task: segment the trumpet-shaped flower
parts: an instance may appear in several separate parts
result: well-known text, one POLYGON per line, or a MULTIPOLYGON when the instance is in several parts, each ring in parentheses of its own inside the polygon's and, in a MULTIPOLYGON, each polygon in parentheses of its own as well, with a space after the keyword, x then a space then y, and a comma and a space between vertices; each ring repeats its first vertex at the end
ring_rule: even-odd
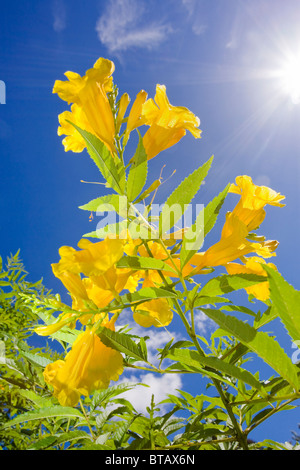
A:
POLYGON ((267 258, 271 256, 275 256, 274 252, 278 244, 276 241, 268 241, 260 243, 247 240, 248 230, 247 226, 235 215, 232 213, 228 213, 226 217, 226 221, 223 228, 220 241, 213 245, 198 259, 199 263, 193 274, 199 273, 204 267, 214 267, 224 265, 250 253, 255 253, 262 257, 267 258))
POLYGON ((66 135, 62 142, 66 151, 72 150, 75 153, 79 153, 83 151, 86 146, 84 139, 71 123, 72 122, 80 128, 85 130, 90 133, 94 134, 94 132, 88 121, 84 112, 82 108, 76 104, 71 105, 71 111, 65 111, 58 116, 60 127, 58 127, 58 135, 66 135))
POLYGON ((286 198, 284 196, 270 188, 265 186, 258 186, 254 184, 250 176, 243 175, 236 178, 236 184, 232 184, 230 187, 229 192, 235 193, 241 195, 241 201, 243 208, 253 210, 257 210, 263 208, 266 204, 282 207, 286 204, 279 202, 286 198))
POLYGON ((64 140, 65 150, 72 150, 79 151, 78 140, 76 133, 64 123, 66 118, 72 118, 72 122, 79 127, 91 132, 101 140, 109 149, 112 153, 116 152, 114 141, 115 137, 115 126, 114 119, 110 104, 107 96, 107 92, 112 91, 112 75, 114 71, 114 64, 110 60, 99 58, 92 69, 87 70, 85 75, 82 78, 79 74, 72 72, 66 72, 67 81, 63 81, 57 80, 54 85, 53 92, 58 94, 61 98, 69 103, 75 103, 78 108, 73 109, 71 115, 67 115, 60 116, 61 127, 58 131, 59 135, 64 134, 68 135, 64 140), (88 129, 85 124, 88 123, 88 129))
POLYGON ((143 143, 149 160, 160 152, 174 145, 186 134, 186 130, 190 131, 195 138, 201 137, 201 130, 199 129, 200 121, 198 117, 194 115, 191 111, 184 107, 177 107, 170 104, 166 94, 166 87, 163 85, 157 85, 155 99, 150 99, 145 102, 142 109, 142 116, 146 125, 150 126, 143 138, 143 143))
POLYGON ((152 327, 150 326, 161 327, 166 326, 170 324, 173 318, 173 314, 168 302, 166 299, 155 299, 139 304, 134 311, 133 316, 134 320, 140 325, 144 327, 152 327))
MULTIPOLYGON (((94 328, 92 327, 79 334, 65 360, 59 360, 47 365, 44 371, 44 377, 46 382, 53 387, 53 393, 62 406, 76 406, 79 400, 81 395, 88 396, 95 390, 107 388, 111 380, 116 381, 123 372, 123 359, 121 354, 117 351, 105 346, 97 335, 94 328)), ((111 322, 104 324, 107 328, 114 330, 114 324, 111 322)))
POLYGON ((266 214, 264 208, 267 204, 281 207, 285 206, 280 201, 286 197, 265 186, 258 186, 253 183, 251 177, 243 175, 236 178, 236 185, 232 184, 230 187, 229 192, 235 193, 241 195, 240 200, 232 212, 241 219, 245 224, 250 232, 260 226, 264 219, 266 214))
POLYGON ((60 248, 59 253, 61 257, 59 263, 53 264, 52 267, 53 271, 56 276, 60 273, 66 271, 72 272, 76 274, 81 273, 87 276, 95 275, 93 276, 101 275, 114 265, 123 255, 123 251, 124 241, 119 239, 107 238, 95 244, 88 240, 82 240, 78 243, 78 247, 82 249, 77 252, 74 248, 66 246, 60 248))
POLYGON ((102 308, 108 305, 123 289, 127 289, 133 293, 136 289, 138 280, 133 275, 132 271, 129 269, 118 269, 113 266, 104 273, 104 274, 96 276, 92 276, 83 279, 87 294, 90 300, 92 300, 98 308, 102 308))

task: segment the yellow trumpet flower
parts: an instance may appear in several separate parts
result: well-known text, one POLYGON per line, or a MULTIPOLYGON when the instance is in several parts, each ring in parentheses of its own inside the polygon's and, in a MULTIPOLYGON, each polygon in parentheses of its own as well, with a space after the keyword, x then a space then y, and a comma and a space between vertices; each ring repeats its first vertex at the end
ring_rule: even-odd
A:
MULTIPOLYGON (((105 346, 97 335, 94 328, 88 328, 78 336, 73 344, 72 348, 64 360, 59 360, 47 365, 43 373, 45 381, 53 387, 53 394, 62 406, 76 406, 79 400, 81 395, 88 396, 95 390, 107 388, 111 380, 116 381, 123 372, 123 359, 121 354, 117 351, 105 346)), ((103 325, 114 331, 114 324, 110 322, 103 325)))
POLYGON ((174 145, 186 134, 186 130, 190 131, 195 138, 200 138, 201 134, 201 130, 199 129, 200 121, 198 117, 194 115, 191 111, 184 107, 178 107, 170 105, 166 92, 166 86, 157 84, 156 89, 156 94, 154 99, 147 100, 143 106, 142 111, 142 116, 145 120, 145 124, 150 126, 143 138, 143 143, 149 160, 160 152, 174 145))
POLYGON ((78 243, 78 247, 82 249, 78 251, 71 247, 64 246, 59 249, 59 253, 61 257, 60 261, 56 264, 52 264, 52 268, 56 276, 60 273, 66 271, 72 272, 76 274, 81 273, 87 276, 94 275, 94 276, 101 275, 114 265, 123 255, 123 251, 124 241, 119 239, 115 239, 107 237, 107 238, 98 242, 94 243, 88 240, 82 240, 78 243))
POLYGON ((79 151, 78 141, 78 137, 70 127, 66 125, 65 120, 68 117, 77 126, 92 133, 100 139, 108 148, 112 153, 116 152, 114 140, 116 131, 113 114, 107 96, 107 92, 112 91, 112 75, 115 68, 114 63, 107 59, 99 58, 94 65, 92 69, 87 70, 85 75, 82 78, 79 74, 72 72, 66 72, 67 81, 57 80, 54 85, 53 92, 58 94, 61 99, 69 103, 75 103, 78 107, 72 109, 71 115, 64 114, 60 116, 61 128, 59 128, 58 133, 67 135, 63 142, 65 146, 65 150, 72 150, 79 151))

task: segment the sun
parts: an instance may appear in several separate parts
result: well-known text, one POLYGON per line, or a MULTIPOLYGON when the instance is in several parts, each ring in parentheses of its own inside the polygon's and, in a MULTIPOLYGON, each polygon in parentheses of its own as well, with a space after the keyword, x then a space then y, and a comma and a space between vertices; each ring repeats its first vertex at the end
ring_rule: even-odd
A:
POLYGON ((298 56, 294 56, 289 59, 283 66, 280 75, 280 79, 281 83, 282 91, 290 97, 292 103, 296 104, 300 104, 300 53, 298 56))

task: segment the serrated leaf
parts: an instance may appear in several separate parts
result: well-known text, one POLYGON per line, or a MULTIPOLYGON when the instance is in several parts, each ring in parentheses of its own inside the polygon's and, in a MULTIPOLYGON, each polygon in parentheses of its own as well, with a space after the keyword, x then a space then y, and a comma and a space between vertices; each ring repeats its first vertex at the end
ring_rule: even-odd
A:
POLYGON ((219 310, 203 309, 204 313, 218 324, 222 328, 227 331, 255 353, 280 375, 284 378, 297 390, 299 385, 296 366, 295 366, 276 340, 268 335, 267 333, 256 330, 248 324, 234 317, 225 314, 219 310))
POLYGON ((172 266, 170 266, 164 262, 162 260, 148 257, 134 256, 123 256, 117 263, 117 268, 130 268, 136 270, 149 270, 147 269, 158 270, 171 271, 176 272, 172 266))
POLYGON ((268 266, 262 265, 267 272, 269 280, 270 296, 273 306, 292 339, 294 341, 300 341, 300 291, 298 291, 284 279, 282 275, 268 266))
POLYGON ((188 229, 184 236, 180 256, 181 269, 185 266, 195 253, 200 249, 203 244, 205 237, 213 227, 217 219, 220 210, 225 200, 230 185, 226 185, 228 186, 205 207, 200 212, 197 216, 195 223, 188 229))
POLYGON ((109 224, 101 228, 99 228, 95 231, 84 234, 82 237, 103 239, 110 235, 118 236, 119 235, 125 230, 126 230, 128 226, 128 222, 129 221, 125 220, 120 222, 109 224))
POLYGON ((127 197, 130 202, 134 200, 139 195, 143 188, 146 182, 147 176, 147 166, 148 164, 147 159, 147 155, 145 151, 142 138, 139 133, 139 140, 137 148, 131 164, 130 169, 128 176, 127 183, 127 197))
POLYGON ((204 212, 204 236, 206 236, 210 231, 213 227, 216 221, 221 208, 226 198, 230 185, 229 183, 222 192, 220 192, 218 196, 217 196, 205 207, 204 212))
POLYGON ((203 296, 207 296, 214 297, 219 295, 226 294, 233 291, 241 289, 266 281, 266 277, 252 274, 245 274, 227 275, 225 274, 220 276, 213 278, 207 282, 199 292, 199 297, 203 296))
POLYGON ((42 367, 46 367, 48 364, 52 362, 51 360, 45 357, 35 354, 28 352, 30 351, 25 351, 23 350, 19 352, 21 353, 20 354, 25 357, 31 362, 42 367))
POLYGON ((113 211, 125 218, 127 218, 127 196, 121 196, 117 194, 109 194, 92 200, 86 204, 79 206, 79 209, 85 210, 93 212, 104 212, 113 211))
POLYGON ((164 205, 159 218, 159 233, 162 235, 170 230, 183 215, 187 207, 198 191, 212 164, 213 155, 204 165, 197 169, 182 181, 178 187, 171 194, 164 205), (176 208, 174 212, 172 212, 172 208, 176 208), (171 215, 173 216, 171 221, 171 215))
POLYGON ((39 408, 46 408, 52 406, 52 399, 50 398, 45 398, 38 395, 33 391, 31 390, 25 390, 19 389, 17 393, 36 404, 39 408))
POLYGON ((42 439, 29 446, 28 450, 36 450, 45 449, 51 446, 55 446, 66 443, 69 443, 76 440, 81 440, 83 439, 92 440, 90 435, 84 431, 78 430, 67 432, 54 436, 47 436, 42 439))
POLYGON ((109 185, 111 187, 119 194, 124 194, 125 188, 125 170, 119 159, 115 154, 114 158, 104 143, 99 140, 96 136, 80 128, 72 122, 68 121, 80 134, 84 140, 89 154, 100 171, 102 175, 109 185))
POLYGON ((99 390, 94 393, 92 400, 92 409, 99 406, 105 406, 105 405, 108 401, 113 399, 115 397, 130 390, 131 390, 139 384, 135 383, 122 383, 117 385, 111 386, 108 389, 104 390, 99 390))
POLYGON ((142 201, 148 197, 151 193, 158 189, 158 188, 161 184, 161 180, 155 180, 138 198, 135 202, 135 204, 136 204, 142 201))
POLYGON ((226 376, 230 376, 244 382, 258 390, 262 390, 262 387, 258 380, 249 372, 239 367, 235 366, 220 359, 216 357, 210 357, 202 356, 197 352, 186 349, 182 350, 180 349, 176 349, 167 355, 168 358, 193 367, 201 366, 201 370, 204 367, 208 367, 220 372, 226 376))
POLYGON ((46 418, 50 418, 71 417, 76 418, 76 417, 85 419, 83 415, 80 411, 75 408, 58 406, 52 406, 54 407, 45 408, 32 412, 27 412, 18 416, 14 418, 9 422, 4 424, 3 428, 9 427, 25 422, 34 420, 38 420, 46 418))
POLYGON ((49 447, 55 443, 57 439, 55 436, 49 435, 41 439, 30 445, 31 446, 27 449, 30 450, 38 450, 45 449, 48 447, 49 447))
POLYGON ((121 304, 124 308, 132 305, 138 303, 157 298, 176 298, 177 294, 168 290, 163 288, 151 287, 141 288, 138 292, 124 294, 120 297, 120 301, 118 300, 111 302, 110 307, 117 307, 121 304))
POLYGON ((147 356, 142 348, 131 339, 127 334, 115 332, 105 327, 101 327, 97 333, 100 338, 105 345, 112 348, 117 350, 125 354, 130 357, 132 357, 140 361, 147 361, 147 356))

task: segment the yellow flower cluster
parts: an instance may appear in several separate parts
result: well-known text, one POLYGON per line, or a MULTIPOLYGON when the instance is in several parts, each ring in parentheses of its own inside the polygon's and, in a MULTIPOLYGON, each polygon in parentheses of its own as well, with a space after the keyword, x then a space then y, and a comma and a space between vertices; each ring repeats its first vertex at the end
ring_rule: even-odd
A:
MULTIPOLYGON (((79 335, 64 361, 60 360, 50 364, 45 368, 44 377, 47 383, 53 386, 54 394, 62 405, 76 406, 81 394, 86 395, 97 389, 106 388, 111 380, 117 380, 123 369, 123 360, 120 353, 104 345, 97 334, 97 324, 114 330, 115 315, 110 321, 107 314, 97 312, 104 308, 124 290, 133 292, 137 289, 139 281, 143 279, 143 287, 156 285, 157 274, 148 275, 148 271, 135 271, 125 268, 117 268, 116 264, 124 254, 132 251, 140 241, 106 238, 105 240, 95 243, 82 239, 78 244, 79 250, 66 246, 60 248, 59 253, 61 257, 58 263, 52 264, 53 273, 63 284, 69 292, 72 300, 73 313, 62 314, 55 323, 45 326, 40 326, 35 329, 36 333, 42 336, 51 335, 67 325, 74 327, 77 320, 86 326, 84 332, 79 335)), ((155 299, 141 303, 134 311, 133 316, 136 322, 145 327, 155 326, 160 327, 168 325, 171 321, 173 315, 168 301, 164 299, 155 299)), ((141 248, 142 254, 146 255, 141 248)))
MULTIPOLYGON (((199 262, 193 274, 200 273, 202 269, 208 266, 213 267, 223 265, 229 274, 246 273, 267 276, 261 264, 265 264, 264 258, 275 256, 275 251, 278 245, 277 241, 273 240, 254 241, 249 239, 249 232, 258 228, 265 218, 265 212, 264 208, 267 204, 280 207, 285 206, 280 202, 286 197, 267 187, 255 185, 249 176, 240 176, 236 178, 236 184, 231 185, 229 192, 238 194, 241 196, 239 201, 232 212, 227 213, 225 223, 221 235, 220 241, 209 248, 205 253, 199 254, 199 262), (245 263, 244 265, 231 262, 238 259, 245 263), (258 255, 251 258, 244 257, 251 253, 258 255)), ((264 283, 260 283, 246 290, 252 294, 261 301, 269 299, 268 282, 264 283)), ((275 269, 273 263, 268 264, 275 269)))
POLYGON ((81 152, 85 147, 85 141, 70 122, 98 137, 108 148, 112 154, 116 153, 115 138, 119 131, 122 123, 126 123, 123 144, 126 145, 131 132, 142 125, 150 126, 143 137, 143 142, 148 159, 155 157, 158 153, 174 145, 185 135, 188 129, 195 138, 201 137, 200 119, 185 107, 175 107, 170 104, 166 94, 166 86, 157 84, 155 99, 147 99, 148 95, 143 89, 138 93, 127 117, 125 115, 130 102, 129 94, 125 93, 121 96, 118 108, 118 112, 115 118, 109 102, 108 95, 113 89, 112 75, 115 68, 114 63, 107 59, 99 58, 91 69, 87 70, 83 77, 73 72, 66 72, 67 81, 57 80, 54 85, 53 92, 58 94, 60 98, 72 105, 70 111, 66 111, 59 115, 60 126, 58 130, 58 135, 66 135, 63 142, 66 151, 81 152))
MULTIPOLYGON (((110 318, 112 308, 109 304, 116 298, 119 302, 115 308, 122 308, 120 297, 124 291, 135 292, 141 283, 142 288, 159 287, 173 277, 182 279, 204 273, 210 268, 224 266, 229 274, 256 274, 267 277, 264 270, 265 258, 274 257, 278 242, 268 240, 251 233, 259 227, 265 218, 265 209, 266 204, 282 207, 284 196, 267 187, 255 185, 249 176, 238 176, 228 191, 241 196, 233 211, 227 213, 220 240, 205 251, 194 254, 187 264, 181 270, 179 245, 174 249, 176 238, 162 241, 123 238, 110 238, 94 243, 87 240, 80 240, 77 250, 68 246, 60 247, 60 261, 52 265, 53 273, 63 284, 70 294, 72 302, 72 310, 68 313, 62 313, 54 324, 37 327, 35 331, 40 335, 51 335, 67 325, 73 329, 79 320, 83 328, 64 360, 55 361, 46 367, 44 373, 45 381, 52 386, 54 395, 62 405, 75 406, 82 395, 89 395, 94 390, 108 387, 111 380, 117 380, 123 370, 123 358, 119 352, 104 345, 97 333, 99 325, 114 331, 116 319, 122 310, 114 311, 114 315, 110 318), (150 257, 164 262, 163 270, 120 268, 117 264, 124 255, 145 258, 150 257)), ((125 147, 132 131, 141 126, 148 127, 142 139, 148 160, 177 143, 188 131, 197 139, 201 136, 199 118, 186 108, 172 106, 167 97, 165 85, 157 85, 155 99, 148 99, 148 95, 143 89, 138 93, 126 117, 131 98, 125 92, 121 97, 115 110, 110 98, 114 91, 113 79, 114 63, 101 57, 83 77, 73 72, 66 72, 67 81, 56 80, 53 91, 71 106, 71 110, 60 113, 58 134, 66 136, 63 142, 66 151, 81 152, 86 146, 84 139, 71 123, 99 138, 113 155, 117 154, 121 125, 126 124, 122 136, 125 147)), ((132 306, 134 320, 143 327, 164 327, 170 324, 173 318, 172 305, 166 298, 155 298, 137 303, 132 306)), ((269 299, 269 286, 267 280, 246 289, 248 293, 263 301, 269 299)))

